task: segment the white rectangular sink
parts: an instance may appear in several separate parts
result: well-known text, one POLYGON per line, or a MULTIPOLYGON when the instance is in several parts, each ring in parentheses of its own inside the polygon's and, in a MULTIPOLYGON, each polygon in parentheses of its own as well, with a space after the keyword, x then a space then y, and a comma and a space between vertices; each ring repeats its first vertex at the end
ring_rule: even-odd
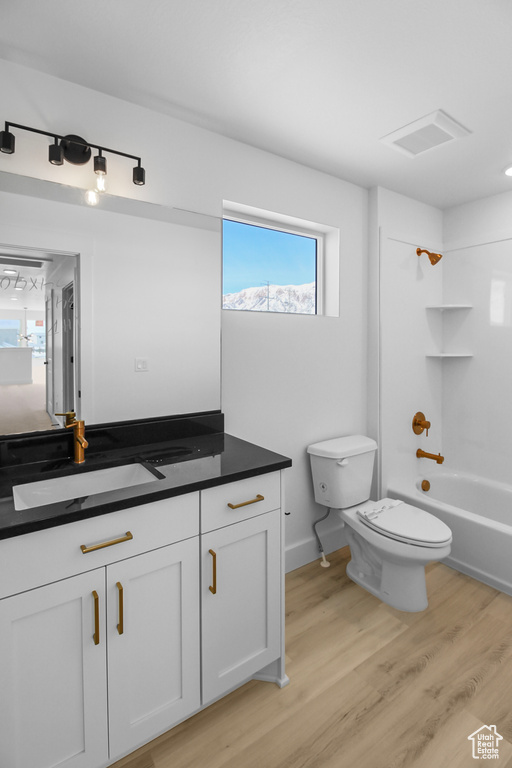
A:
POLYGON ((16 510, 21 510, 92 495, 121 489, 152 482, 159 479, 149 470, 139 463, 132 464, 91 471, 19 485, 13 487, 14 506, 16 510))

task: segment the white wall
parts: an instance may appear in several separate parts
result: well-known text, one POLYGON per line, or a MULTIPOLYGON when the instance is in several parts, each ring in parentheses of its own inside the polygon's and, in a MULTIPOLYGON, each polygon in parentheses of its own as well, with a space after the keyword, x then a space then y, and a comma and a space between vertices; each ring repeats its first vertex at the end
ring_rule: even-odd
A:
MULTIPOLYGON (((287 480, 288 510, 292 513, 287 519, 288 567, 294 567, 317 556, 311 525, 324 511, 314 504, 305 449, 313 441, 366 430, 367 192, 356 186, 185 123, 31 70, 0 60, 0 104, 7 120, 62 134, 73 133, 97 143, 141 156, 146 172, 146 186, 140 189, 131 183, 131 162, 109 157, 108 192, 220 217, 224 199, 340 228, 340 256, 341 318, 309 318, 223 313, 222 407, 225 413, 227 431, 286 454, 295 461, 287 480)), ((0 155, 0 171, 24 174, 87 188, 93 176, 91 168, 51 167, 47 161, 47 140, 19 131, 16 136, 17 150, 13 156, 0 155)), ((327 550, 343 542, 335 535, 326 541, 327 550)), ((114 242, 121 229, 112 233, 114 242)))
POLYGON ((473 353, 473 358, 445 365, 443 416, 446 454, 454 468, 501 482, 511 482, 512 443, 510 439, 512 375, 512 227, 510 223, 512 193, 506 193, 450 209, 445 212, 444 232, 446 253, 444 276, 444 299, 448 301, 471 304, 473 309, 456 312, 451 320, 450 343, 455 347, 473 353))
MULTIPOLYGON (((223 310, 222 314, 223 364, 222 389, 227 431, 291 457, 293 462, 287 487, 287 506, 291 516, 287 518, 287 568, 291 569, 316 558, 318 551, 312 532, 312 523, 328 511, 314 502, 311 485, 309 459, 305 450, 309 444, 341 435, 366 432, 366 381, 365 370, 367 350, 366 192, 341 183, 331 196, 323 196, 324 209, 322 221, 340 226, 340 317, 286 315, 223 310)), ((326 553, 345 544, 339 525, 334 520, 325 522, 319 530, 326 553)), ((281 212, 292 213, 295 197, 291 189, 283 191, 283 199, 275 202, 281 212)), ((297 203, 295 210, 306 210, 297 203)), ((314 198, 317 205, 319 190, 314 198)))

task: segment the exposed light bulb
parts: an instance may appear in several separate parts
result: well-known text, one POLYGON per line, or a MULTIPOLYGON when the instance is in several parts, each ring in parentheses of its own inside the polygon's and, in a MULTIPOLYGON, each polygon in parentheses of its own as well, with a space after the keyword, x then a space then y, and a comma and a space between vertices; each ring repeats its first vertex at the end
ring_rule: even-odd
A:
POLYGON ((512 176, 512 165, 504 170, 505 175, 510 176, 512 176))
POLYGON ((98 193, 95 189, 91 189, 86 191, 85 196, 85 200, 87 204, 92 206, 96 205, 99 201, 99 197, 98 193))
POLYGON ((96 190, 99 192, 105 192, 106 190, 106 175, 97 175, 96 180, 96 190))

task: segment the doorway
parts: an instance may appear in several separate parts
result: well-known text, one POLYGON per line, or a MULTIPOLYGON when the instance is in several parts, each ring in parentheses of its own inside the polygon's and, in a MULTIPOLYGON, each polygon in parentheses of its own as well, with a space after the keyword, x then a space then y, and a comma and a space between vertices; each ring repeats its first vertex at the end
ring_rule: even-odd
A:
POLYGON ((78 255, 37 249, 0 245, 0 436, 61 427, 64 420, 55 413, 76 409, 79 386, 76 373, 78 348, 77 327, 78 255))

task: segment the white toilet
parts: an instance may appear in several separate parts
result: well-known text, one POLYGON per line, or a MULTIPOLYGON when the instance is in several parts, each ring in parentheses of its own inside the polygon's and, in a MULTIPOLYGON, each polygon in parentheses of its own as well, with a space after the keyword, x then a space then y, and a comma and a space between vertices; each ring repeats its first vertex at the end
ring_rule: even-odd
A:
POLYGON ((307 450, 310 455, 315 497, 316 502, 336 511, 345 526, 352 558, 347 567, 347 573, 352 580, 394 608, 412 612, 424 610, 428 606, 424 567, 429 562, 447 557, 451 549, 452 534, 450 528, 435 516, 409 504, 387 498, 377 501, 369 501, 376 444, 373 439, 360 435, 352 435, 320 442, 309 446, 307 450))

